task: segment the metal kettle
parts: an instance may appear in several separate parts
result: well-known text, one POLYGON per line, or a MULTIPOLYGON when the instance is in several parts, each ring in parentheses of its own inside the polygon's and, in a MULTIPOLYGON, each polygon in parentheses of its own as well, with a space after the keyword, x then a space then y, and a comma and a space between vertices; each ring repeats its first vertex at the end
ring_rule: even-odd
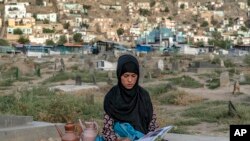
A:
POLYGON ((79 122, 82 129, 83 130, 82 133, 81 137, 82 141, 95 141, 96 138, 98 134, 98 125, 95 121, 91 122, 88 122, 86 121, 82 123, 82 122, 79 118, 79 122))

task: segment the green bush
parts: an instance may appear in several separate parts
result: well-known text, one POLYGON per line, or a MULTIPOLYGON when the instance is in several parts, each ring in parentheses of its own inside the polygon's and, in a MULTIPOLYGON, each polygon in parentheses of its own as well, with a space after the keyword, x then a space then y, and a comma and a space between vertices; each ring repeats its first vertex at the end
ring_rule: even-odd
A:
POLYGON ((202 84, 201 84, 192 78, 188 76, 185 75, 180 77, 168 79, 173 85, 176 85, 187 88, 197 88, 202 87, 202 84))
POLYGON ((225 67, 230 68, 235 67, 235 65, 232 61, 231 59, 226 59, 224 62, 225 67))
POLYGON ((210 89, 215 89, 219 87, 220 85, 220 80, 216 78, 217 79, 208 80, 207 83, 209 84, 205 85, 210 89))
POLYGON ((238 118, 230 116, 228 113, 228 102, 226 101, 213 101, 211 102, 204 102, 197 105, 195 105, 188 109, 184 111, 184 112, 182 115, 183 118, 190 118, 195 119, 202 122, 212 122, 228 124, 228 125, 233 124, 245 124, 250 122, 250 114, 249 103, 234 103, 235 106, 238 113, 241 117, 241 120, 238 119, 238 118))
POLYGON ((165 84, 166 85, 162 84, 160 85, 156 85, 158 86, 154 85, 149 87, 145 87, 146 91, 147 89, 148 91, 150 94, 150 95, 154 96, 158 96, 169 91, 173 89, 171 85, 165 84))
POLYGON ((0 86, 12 86, 12 85, 14 81, 10 79, 6 79, 8 80, 4 80, 0 81, 0 86))
POLYGON ((34 120, 52 122, 65 122, 69 120, 75 121, 79 118, 84 119, 96 118, 101 119, 103 115, 102 108, 102 103, 95 102, 91 104, 88 103, 83 96, 76 96, 68 94, 55 94, 57 93, 46 88, 38 87, 40 88, 35 88, 23 90, 21 94, 9 95, 0 97, 0 114, 9 114, 29 116, 33 116, 34 120))

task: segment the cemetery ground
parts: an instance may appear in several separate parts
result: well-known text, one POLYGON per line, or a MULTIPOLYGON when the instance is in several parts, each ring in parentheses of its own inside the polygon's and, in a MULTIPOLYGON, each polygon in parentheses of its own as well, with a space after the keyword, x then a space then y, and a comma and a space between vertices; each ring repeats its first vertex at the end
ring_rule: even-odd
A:
MULTIPOLYGON (((11 115, 24 115, 33 116, 34 120, 56 123, 60 122, 64 123, 70 120, 77 122, 79 118, 83 120, 94 120, 98 122, 101 131, 103 125, 102 120, 104 112, 102 107, 103 105, 103 98, 108 91, 116 82, 116 72, 108 71, 94 70, 94 60, 104 59, 100 56, 88 56, 82 57, 78 55, 37 58, 30 58, 20 55, 13 56, 7 55, 1 55, 0 64, 0 114, 11 115), (99 88, 93 88, 68 91, 63 91, 59 89, 51 89, 55 86, 59 86, 76 85, 75 79, 77 76, 81 78, 81 86, 88 85, 93 85, 99 88), (60 58, 63 58, 64 62, 60 62, 60 58)), ((149 91, 158 118, 158 122, 161 127, 168 125, 173 125, 174 127, 171 132, 176 133, 193 134, 217 136, 229 136, 229 125, 234 124, 250 124, 250 76, 248 67, 234 69, 228 68, 228 78, 222 78, 229 80, 225 86, 220 87, 220 79, 222 71, 215 70, 214 72, 200 73, 188 72, 184 67, 189 66, 184 64, 182 69, 175 68, 167 66, 171 63, 171 57, 143 57, 143 72, 141 76, 140 84, 149 91), (234 81, 239 75, 242 70, 244 70, 244 82, 241 82, 240 91, 232 95, 234 81), (155 62, 159 59, 164 59, 165 69, 163 71, 155 70, 155 62), (151 62, 145 64, 145 60, 151 62), (234 104, 230 106, 229 101, 234 104)), ((117 58, 110 57, 109 61, 115 61, 117 58)), ((190 63, 196 59, 191 59, 190 63)))

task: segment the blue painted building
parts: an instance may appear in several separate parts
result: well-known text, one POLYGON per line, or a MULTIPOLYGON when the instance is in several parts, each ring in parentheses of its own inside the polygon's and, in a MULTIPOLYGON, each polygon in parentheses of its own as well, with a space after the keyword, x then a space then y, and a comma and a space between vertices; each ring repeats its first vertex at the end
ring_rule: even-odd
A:
POLYGON ((186 36, 182 33, 184 32, 177 32, 177 34, 174 33, 171 29, 164 27, 158 27, 156 28, 155 28, 147 34, 145 34, 138 38, 137 42, 135 43, 140 44, 156 44, 161 42, 159 41, 165 41, 170 42, 167 44, 171 45, 174 44, 171 42, 184 43, 186 40, 186 36))

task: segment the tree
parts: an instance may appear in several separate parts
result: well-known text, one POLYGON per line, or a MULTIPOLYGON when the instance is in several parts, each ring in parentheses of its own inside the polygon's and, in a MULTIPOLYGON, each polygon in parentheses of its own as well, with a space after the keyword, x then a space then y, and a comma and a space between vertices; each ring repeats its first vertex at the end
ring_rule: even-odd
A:
POLYGON ((247 0, 247 5, 250 6, 250 0, 247 0))
POLYGON ((249 18, 244 22, 246 27, 249 28, 250 28, 250 19, 249 18))
POLYGON ((81 42, 82 40, 82 34, 80 33, 75 33, 73 36, 73 40, 76 42, 81 42))
POLYGON ((216 25, 218 24, 218 21, 213 17, 212 16, 211 24, 215 26, 216 25))
POLYGON ((150 11, 146 9, 141 9, 140 7, 139 12, 139 14, 143 16, 150 16, 151 14, 151 12, 150 11))
POLYGON ((35 12, 32 16, 33 18, 37 20, 37 14, 35 12))
POLYGON ((217 46, 224 49, 228 49, 231 44, 231 41, 230 40, 216 39, 210 39, 208 42, 209 45, 212 45, 217 46))
POLYGON ((249 31, 248 30, 247 27, 243 26, 241 26, 240 29, 241 30, 245 32, 249 31))
POLYGON ((66 36, 65 35, 61 35, 59 38, 59 39, 57 43, 58 45, 62 45, 67 42, 66 36))
POLYGON ((208 22, 207 21, 203 21, 201 25, 201 27, 207 27, 208 26, 208 22))
POLYGON ((245 64, 248 64, 246 65, 250 66, 250 55, 246 55, 248 56, 245 56, 244 60, 243 60, 245 64))
POLYGON ((83 9, 87 9, 87 10, 91 9, 91 5, 83 5, 83 9))
POLYGON ((200 41, 194 44, 199 47, 204 47, 204 42, 202 41, 200 41))
POLYGON ((54 29, 44 28, 43 29, 43 33, 54 33, 55 32, 54 29))
POLYGON ((216 31, 212 32, 212 35, 213 39, 222 39, 222 36, 220 32, 216 31))
POLYGON ((169 9, 167 5, 164 10, 164 12, 168 13, 169 11, 169 9))
POLYGON ((70 25, 70 23, 68 22, 66 23, 64 23, 63 26, 64 29, 68 29, 70 25))
POLYGON ((181 4, 180 7, 181 9, 185 9, 185 4, 181 4))
POLYGON ((49 20, 48 19, 44 19, 43 22, 45 24, 49 24, 49 20))
POLYGON ((36 5, 42 6, 43 4, 43 0, 36 0, 36 5))
POLYGON ((20 39, 19 37, 18 42, 22 44, 26 44, 30 42, 30 40, 29 39, 24 37, 25 36, 20 36, 20 39))
POLYGON ((19 28, 15 29, 14 28, 13 34, 18 35, 22 35, 23 33, 23 31, 19 28))
POLYGON ((119 36, 123 34, 124 33, 124 29, 123 28, 119 28, 118 30, 117 28, 117 35, 119 36))
POLYGON ((50 45, 54 46, 55 44, 53 40, 47 39, 46 41, 46 45, 50 45))
POLYGON ((154 7, 156 3, 154 0, 150 2, 150 7, 154 7))
POLYGON ((10 43, 6 40, 2 39, 0 39, 0 45, 3 46, 8 46, 9 44, 10 43))

